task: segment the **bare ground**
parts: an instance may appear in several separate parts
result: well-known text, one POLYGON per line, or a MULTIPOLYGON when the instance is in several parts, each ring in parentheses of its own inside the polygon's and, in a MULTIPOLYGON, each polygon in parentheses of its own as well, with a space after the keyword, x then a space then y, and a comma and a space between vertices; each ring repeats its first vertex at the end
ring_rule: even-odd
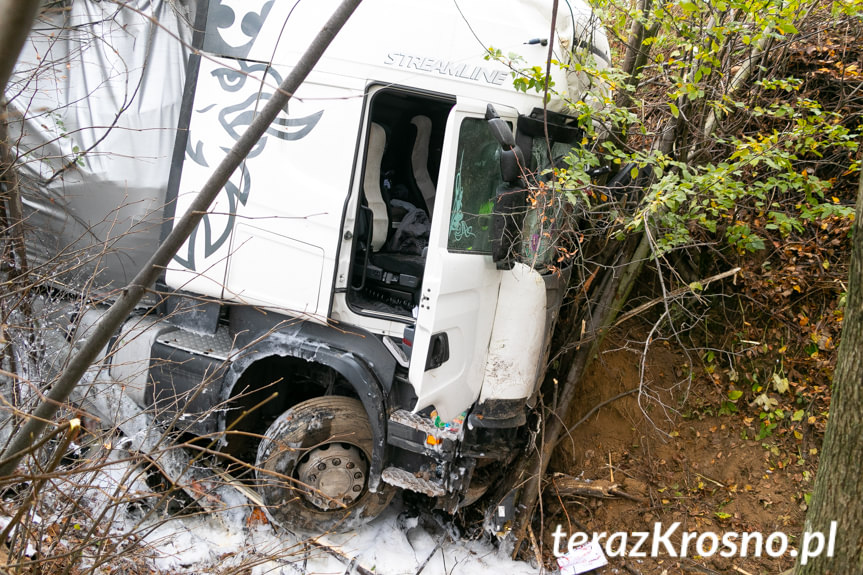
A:
MULTIPOLYGON (((807 447, 805 454, 792 444, 772 436, 756 439, 759 429, 758 406, 741 404, 739 412, 718 414, 727 390, 698 368, 690 385, 688 358, 667 342, 654 343, 649 350, 641 377, 642 344, 629 343, 623 338, 608 343, 583 380, 568 426, 572 426, 597 405, 642 383, 654 398, 631 394, 605 405, 560 442, 549 470, 593 481, 610 481, 632 499, 560 496, 553 480, 545 485, 542 538, 548 559, 554 544, 552 534, 559 523, 564 532, 652 532, 659 523, 663 532, 679 521, 681 525, 671 538, 679 551, 680 532, 737 532, 786 533, 793 548, 803 527, 806 506, 804 493, 810 490, 816 457, 807 447)), ((600 575, 627 573, 646 575, 666 575, 702 573, 778 574, 794 565, 789 553, 780 558, 764 557, 699 557, 694 539, 688 546, 688 557, 611 558, 608 566, 598 571, 600 575)), ((691 358, 700 366, 699 357, 691 358)))

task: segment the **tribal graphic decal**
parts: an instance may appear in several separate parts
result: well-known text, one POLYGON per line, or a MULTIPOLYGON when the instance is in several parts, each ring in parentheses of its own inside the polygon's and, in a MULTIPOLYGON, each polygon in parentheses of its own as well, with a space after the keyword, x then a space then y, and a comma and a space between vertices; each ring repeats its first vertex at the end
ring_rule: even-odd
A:
POLYGON ((249 53, 263 26, 275 0, 210 0, 207 18, 207 26, 203 49, 207 52, 215 54, 237 58, 246 58, 249 53))
MULTIPOLYGON (((203 259, 208 258, 223 246, 230 236, 234 226, 238 207, 247 203, 252 185, 252 177, 249 161, 263 153, 270 136, 286 141, 295 141, 306 137, 315 127, 323 115, 324 110, 302 117, 290 118, 286 108, 273 122, 223 189, 220 196, 227 201, 227 214, 220 210, 220 214, 227 217, 211 218, 211 214, 205 214, 186 244, 186 254, 176 254, 174 260, 185 268, 195 271, 200 255, 197 250, 203 247, 203 259), (199 246, 199 236, 203 232, 203 243, 199 246)), ((234 142, 238 140, 258 112, 272 96, 273 87, 281 84, 282 78, 274 69, 264 64, 235 61, 239 69, 217 68, 211 72, 222 91, 216 94, 202 94, 201 87, 213 83, 199 81, 199 96, 220 102, 229 99, 233 93, 236 99, 243 98, 237 103, 225 105, 219 103, 207 104, 194 111, 201 116, 218 109, 216 116, 222 129, 234 142), (266 85, 262 85, 259 79, 263 76, 266 85), (249 94, 244 99, 241 94, 249 94)), ((202 167, 212 167, 206 158, 208 139, 192 142, 201 134, 191 133, 188 142, 186 152, 187 159, 202 167)), ((219 146, 219 157, 228 152, 228 148, 219 146)))

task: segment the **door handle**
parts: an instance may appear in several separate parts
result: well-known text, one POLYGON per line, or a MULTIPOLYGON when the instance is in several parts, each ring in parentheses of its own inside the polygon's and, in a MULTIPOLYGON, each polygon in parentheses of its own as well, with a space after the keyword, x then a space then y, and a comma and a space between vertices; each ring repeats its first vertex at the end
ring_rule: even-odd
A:
POLYGON ((449 350, 448 335, 444 332, 431 335, 428 354, 425 367, 425 372, 439 367, 449 359, 449 350))

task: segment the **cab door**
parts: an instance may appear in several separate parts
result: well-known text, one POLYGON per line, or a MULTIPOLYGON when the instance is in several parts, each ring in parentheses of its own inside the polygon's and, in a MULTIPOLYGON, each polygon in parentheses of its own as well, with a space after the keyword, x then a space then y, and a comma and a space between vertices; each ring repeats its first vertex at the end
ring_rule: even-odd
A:
MULTIPOLYGON (((448 118, 432 227, 414 337, 409 376, 418 398, 415 412, 433 404, 442 420, 450 420, 472 405, 481 390, 502 276, 491 257, 491 220, 494 195, 501 183, 499 145, 492 135, 484 118, 486 103, 459 99, 448 118)), ((503 117, 514 126, 515 117, 503 117)))

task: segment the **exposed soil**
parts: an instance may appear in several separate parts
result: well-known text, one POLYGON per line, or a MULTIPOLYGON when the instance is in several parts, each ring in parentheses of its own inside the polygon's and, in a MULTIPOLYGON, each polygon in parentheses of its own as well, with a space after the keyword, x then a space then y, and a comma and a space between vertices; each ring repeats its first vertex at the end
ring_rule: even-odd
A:
MULTIPOLYGON (((595 406, 627 390, 641 386, 653 396, 630 394, 605 405, 561 441, 549 468, 552 472, 569 474, 584 480, 603 480, 615 484, 633 499, 559 496, 552 481, 545 488, 542 538, 549 553, 554 547, 553 533, 559 523, 565 533, 584 532, 653 532, 658 523, 664 533, 675 522, 681 523, 671 539, 679 551, 682 531, 714 532, 721 538, 725 532, 784 532, 793 548, 803 527, 806 506, 803 494, 811 489, 816 456, 808 450, 794 457, 785 457, 794 445, 780 445, 784 439, 772 435, 758 439, 760 407, 739 402, 739 412, 718 414, 727 391, 706 373, 689 382, 690 358, 667 341, 651 344, 641 376, 643 344, 636 337, 608 342, 585 376, 568 425, 572 426, 595 406)), ((781 558, 741 556, 739 552, 733 557, 699 557, 695 539, 690 541, 687 558, 610 558, 608 566, 596 571, 600 574, 631 573, 645 575, 668 575, 698 573, 778 574, 794 565, 788 552, 781 558)), ((700 357, 692 356, 694 373, 702 373, 700 357)), ((647 539, 644 548, 649 552, 652 539, 647 539)))

